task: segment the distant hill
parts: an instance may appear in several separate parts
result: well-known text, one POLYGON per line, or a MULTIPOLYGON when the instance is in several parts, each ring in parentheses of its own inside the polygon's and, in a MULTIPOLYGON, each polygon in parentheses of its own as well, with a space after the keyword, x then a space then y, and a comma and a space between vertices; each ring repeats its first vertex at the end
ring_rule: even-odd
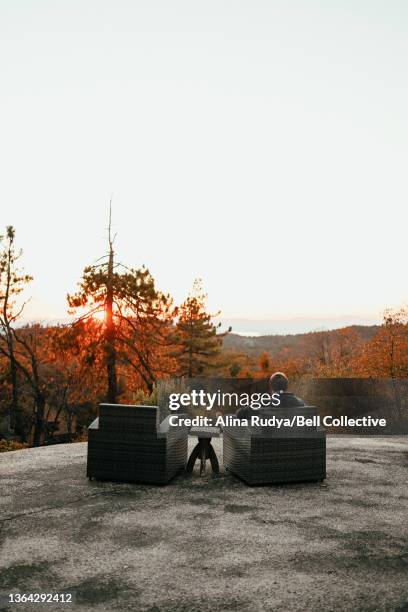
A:
POLYGON ((241 352, 254 357, 265 351, 275 358, 283 354, 292 357, 301 357, 309 354, 316 342, 323 337, 329 341, 334 340, 340 329, 350 331, 350 333, 355 333, 363 344, 371 340, 379 329, 378 325, 367 326, 359 325, 353 325, 348 327, 327 331, 303 333, 299 334, 250 336, 244 336, 232 333, 228 334, 224 339, 223 346, 224 350, 241 352))
POLYGON ((303 334, 315 331, 327 331, 354 326, 368 326, 379 325, 382 321, 381 317, 369 316, 361 316, 344 314, 330 317, 318 316, 313 317, 304 316, 281 318, 276 317, 267 319, 236 318, 232 317, 227 318, 221 317, 220 321, 223 329, 227 329, 231 326, 234 333, 244 336, 263 336, 270 335, 303 334))

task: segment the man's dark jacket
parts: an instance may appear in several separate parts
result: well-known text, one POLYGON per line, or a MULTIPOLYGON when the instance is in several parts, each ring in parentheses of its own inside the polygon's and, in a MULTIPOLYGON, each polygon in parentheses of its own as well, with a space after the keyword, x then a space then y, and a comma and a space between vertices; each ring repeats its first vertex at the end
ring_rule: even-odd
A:
POLYGON ((281 392, 277 394, 280 398, 280 404, 276 406, 271 405, 269 406, 265 406, 257 410, 247 406, 239 408, 235 415, 241 419, 250 419, 254 415, 262 416, 266 410, 269 415, 272 408, 283 408, 301 406, 305 406, 305 403, 299 398, 290 392, 281 392))

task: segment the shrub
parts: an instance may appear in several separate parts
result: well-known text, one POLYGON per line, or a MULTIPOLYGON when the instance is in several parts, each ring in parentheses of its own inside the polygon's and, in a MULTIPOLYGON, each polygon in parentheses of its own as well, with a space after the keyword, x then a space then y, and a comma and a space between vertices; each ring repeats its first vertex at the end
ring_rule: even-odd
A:
POLYGON ((28 447, 28 445, 14 440, 10 440, 2 439, 4 440, 0 440, 0 452, 5 452, 19 450, 23 449, 28 447))
POLYGON ((157 390, 156 385, 151 393, 147 392, 140 388, 135 391, 133 395, 133 400, 136 405, 148 405, 157 406, 157 390))

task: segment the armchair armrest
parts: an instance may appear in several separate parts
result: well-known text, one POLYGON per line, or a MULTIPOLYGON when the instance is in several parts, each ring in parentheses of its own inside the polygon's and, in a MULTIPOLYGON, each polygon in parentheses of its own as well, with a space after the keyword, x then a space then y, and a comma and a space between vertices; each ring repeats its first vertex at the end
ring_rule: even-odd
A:
POLYGON ((99 417, 96 417, 89 426, 88 429, 98 430, 99 428, 99 417))
POLYGON ((186 417, 188 415, 182 414, 178 415, 170 415, 165 418, 159 426, 157 430, 157 438, 164 438, 170 435, 186 436, 188 433, 189 429, 190 428, 183 424, 176 425, 170 425, 170 417, 178 416, 178 418, 182 417, 186 417))
POLYGON ((251 438, 251 426, 231 425, 227 425, 223 427, 223 433, 229 435, 234 438, 251 438))

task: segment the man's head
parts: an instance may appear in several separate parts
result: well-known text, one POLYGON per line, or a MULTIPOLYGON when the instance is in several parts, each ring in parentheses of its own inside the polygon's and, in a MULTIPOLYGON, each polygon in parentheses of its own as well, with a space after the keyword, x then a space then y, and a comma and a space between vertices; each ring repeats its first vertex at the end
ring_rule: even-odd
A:
POLYGON ((269 387, 271 392, 276 392, 287 391, 288 387, 288 380, 286 376, 281 372, 276 372, 270 377, 269 382, 269 387))

